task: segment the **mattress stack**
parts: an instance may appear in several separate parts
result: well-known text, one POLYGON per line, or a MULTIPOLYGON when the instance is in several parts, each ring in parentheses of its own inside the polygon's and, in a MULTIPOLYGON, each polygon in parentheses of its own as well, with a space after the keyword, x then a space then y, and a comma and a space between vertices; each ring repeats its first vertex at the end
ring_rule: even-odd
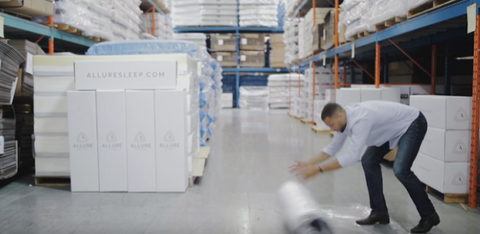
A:
POLYGON ((159 13, 154 14, 150 12, 149 13, 142 15, 141 18, 145 31, 153 36, 158 39, 163 40, 169 40, 173 39, 173 35, 174 33, 172 23, 170 19, 159 13), (155 26, 155 30, 153 32, 153 27, 152 25, 154 21, 155 26), (153 17, 154 19, 151 18, 153 17))
POLYGON ((15 139, 15 119, 0 118, 0 136, 4 142, 2 148, 0 148, 0 180, 9 178, 15 175, 18 171, 19 163, 17 152, 17 145, 15 139))
POLYGON ((269 106, 269 89, 268 87, 260 86, 243 86, 241 87, 240 88, 240 94, 239 105, 241 109, 266 110, 268 110, 269 106))
POLYGON ((174 34, 173 36, 175 40, 189 41, 193 42, 201 49, 207 50, 207 46, 206 42, 207 38, 206 34, 202 33, 182 33, 180 34, 174 34))
POLYGON ((25 58, 16 50, 11 46, 3 42, 0 42, 0 57, 1 61, 0 68, 0 105, 11 105, 13 101, 14 96, 18 81, 17 75, 20 65, 25 62, 25 58))
POLYGON ((304 20, 303 19, 293 18, 292 18, 285 21, 283 39, 285 43, 285 63, 288 64, 292 64, 293 61, 299 59, 299 45, 298 47, 299 39, 299 22, 304 20))
POLYGON ((287 108, 292 107, 295 99, 291 96, 298 89, 299 81, 301 82, 301 85, 303 85, 303 75, 295 74, 278 74, 274 75, 269 75, 268 79, 269 101, 269 109, 287 108))
POLYGON ((240 27, 279 27, 278 16, 278 2, 274 0, 239 0, 239 23, 240 27))
POLYGON ((306 44, 305 26, 305 22, 304 20, 300 20, 300 21, 298 24, 298 40, 297 44, 298 46, 298 58, 301 59, 305 58, 308 56, 308 52, 304 49, 306 48, 305 42, 306 44))
POLYGON ((106 0, 102 1, 90 0, 79 0, 75 1, 61 0, 56 0, 55 4, 56 10, 54 17, 54 23, 61 24, 60 27, 73 27, 83 31, 85 36, 99 37, 108 40, 131 40, 138 39, 141 32, 140 26, 142 23, 140 16, 142 12, 139 7, 142 1, 138 0, 128 0, 120 1, 106 0))
POLYGON ((177 0, 173 2, 172 16, 174 27, 197 26, 237 26, 237 0, 177 0))

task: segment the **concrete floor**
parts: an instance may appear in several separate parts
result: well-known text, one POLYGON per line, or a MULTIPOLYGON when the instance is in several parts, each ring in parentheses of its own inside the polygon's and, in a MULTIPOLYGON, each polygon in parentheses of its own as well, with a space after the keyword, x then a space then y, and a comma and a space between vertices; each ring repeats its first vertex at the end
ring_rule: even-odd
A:
MULTIPOLYGON (((216 124, 215 135, 210 141, 211 152, 202 181, 183 194, 138 194, 116 193, 71 193, 68 188, 53 188, 29 186, 32 181, 29 176, 0 188, 0 233, 42 233, 49 234, 86 233, 90 234, 129 233, 159 233, 163 234, 176 233, 234 234, 239 233, 278 234, 285 233, 277 198, 277 192, 280 185, 288 179, 293 178, 288 169, 294 160, 306 159, 318 153, 332 139, 328 136, 314 134, 309 127, 288 116, 285 111, 255 111, 223 110, 220 119, 216 124)), ((413 204, 406 191, 394 176, 391 168, 383 167, 385 194, 393 222, 386 226, 361 227, 354 225, 354 220, 368 213, 368 197, 361 164, 358 164, 336 172, 325 174, 307 182, 307 186, 321 205, 336 214, 328 220, 338 233, 405 233, 418 223, 419 217, 413 204)), ((466 212, 457 204, 445 204, 436 197, 431 197, 441 217, 442 223, 429 233, 480 233, 480 216, 476 211, 466 212)))

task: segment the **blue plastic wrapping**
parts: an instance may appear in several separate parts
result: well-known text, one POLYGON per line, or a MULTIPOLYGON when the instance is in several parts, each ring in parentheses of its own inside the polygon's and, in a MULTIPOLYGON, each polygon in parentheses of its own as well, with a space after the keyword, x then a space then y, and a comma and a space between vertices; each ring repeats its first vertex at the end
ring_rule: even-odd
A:
POLYGON ((208 102, 206 93, 202 92, 200 94, 200 108, 202 108, 206 105, 207 105, 208 102))
POLYGON ((202 52, 194 42, 187 41, 167 40, 162 41, 158 40, 133 40, 131 41, 124 41, 104 42, 96 44, 90 47, 86 53, 86 55, 121 55, 144 54, 172 54, 185 53, 196 59, 202 59, 202 52))

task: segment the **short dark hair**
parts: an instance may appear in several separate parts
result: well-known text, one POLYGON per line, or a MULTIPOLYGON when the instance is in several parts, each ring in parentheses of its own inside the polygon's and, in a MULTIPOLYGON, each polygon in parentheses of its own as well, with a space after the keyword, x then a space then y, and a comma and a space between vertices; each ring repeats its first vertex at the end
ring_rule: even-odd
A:
POLYGON ((324 120, 327 118, 331 118, 339 111, 343 109, 342 106, 336 103, 330 103, 326 104, 322 111, 321 116, 322 120, 324 120))

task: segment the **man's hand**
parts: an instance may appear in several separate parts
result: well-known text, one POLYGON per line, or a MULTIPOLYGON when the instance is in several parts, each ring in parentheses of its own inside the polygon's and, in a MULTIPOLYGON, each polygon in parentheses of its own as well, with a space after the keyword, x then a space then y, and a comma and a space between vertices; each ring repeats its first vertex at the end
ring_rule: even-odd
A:
POLYGON ((290 167, 290 171, 293 173, 295 173, 302 168, 308 165, 309 165, 309 163, 305 161, 296 161, 296 164, 291 166, 290 167))
POLYGON ((303 162, 297 162, 297 164, 293 166, 291 171, 303 179, 309 179, 313 177, 319 173, 320 171, 318 166, 313 165, 303 162))

